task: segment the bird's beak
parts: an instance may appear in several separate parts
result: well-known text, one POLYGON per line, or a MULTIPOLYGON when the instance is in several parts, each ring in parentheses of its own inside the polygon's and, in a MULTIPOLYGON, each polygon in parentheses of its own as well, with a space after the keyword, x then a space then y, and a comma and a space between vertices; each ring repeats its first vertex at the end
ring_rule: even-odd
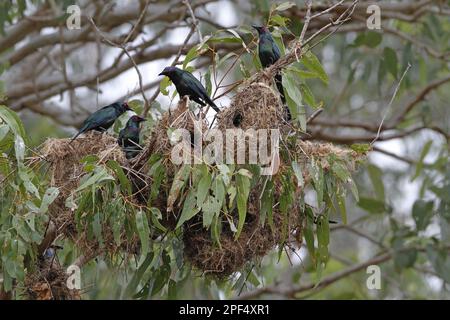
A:
POLYGON ((163 70, 159 75, 160 76, 165 76, 166 75, 163 70))
POLYGON ((252 29, 253 28, 259 32, 260 28, 260 27, 256 25, 252 25, 252 29))

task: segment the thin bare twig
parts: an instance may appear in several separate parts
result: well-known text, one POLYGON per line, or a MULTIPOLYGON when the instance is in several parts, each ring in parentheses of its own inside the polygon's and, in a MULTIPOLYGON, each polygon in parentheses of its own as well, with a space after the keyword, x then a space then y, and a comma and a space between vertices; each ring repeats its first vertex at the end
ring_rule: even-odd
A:
MULTIPOLYGON (((174 65, 178 64, 179 60, 189 41, 193 35, 197 26, 193 25, 192 26, 182 45, 179 50, 172 63, 171 66, 176 66, 174 65)), ((158 87, 150 99, 150 103, 156 100, 160 92, 160 88, 158 87)), ((143 109, 143 114, 142 112, 143 117, 146 117, 148 113, 150 106, 150 104, 147 107, 143 109)))
POLYGON ((403 109, 400 113, 400 114, 395 117, 393 121, 394 124, 397 124, 402 121, 409 112, 419 103, 424 100, 429 93, 443 85, 449 82, 450 82, 450 75, 449 75, 444 78, 438 79, 430 83, 419 92, 403 109))
POLYGON ((298 43, 301 44, 302 44, 307 30, 311 19, 311 14, 312 0, 306 0, 307 11, 306 13, 304 25, 301 32, 298 43))
POLYGON ((203 41, 203 36, 202 36, 200 28, 198 26, 198 21, 190 4, 189 0, 182 0, 183 4, 187 7, 189 12, 192 19, 192 24, 194 25, 198 35, 200 43, 201 42, 203 41))
POLYGON ((98 28, 92 18, 90 16, 89 20, 94 29, 102 38, 105 42, 111 46, 116 47, 122 49, 124 53, 125 53, 132 63, 138 75, 140 90, 141 88, 141 94, 144 100, 144 108, 148 108, 149 104, 149 101, 146 96, 145 93, 143 86, 143 80, 142 75, 137 64, 136 63, 134 59, 128 51, 124 44, 118 44, 107 38, 98 28))
POLYGON ((385 120, 395 98, 402 82, 402 81, 406 75, 411 66, 411 65, 408 61, 408 64, 405 70, 396 87, 389 103, 387 109, 386 109, 382 119, 378 128, 377 133, 375 137, 370 144, 372 145, 379 139, 381 131, 382 128, 385 120))
POLYGON ((341 0, 330 7, 318 13, 311 16, 311 19, 314 19, 327 13, 332 11, 333 10, 337 7, 341 5, 344 1, 345 0, 341 0))
POLYGON ((151 0, 147 0, 143 9, 136 23, 131 30, 122 43, 122 46, 125 46, 128 42, 139 26, 143 20, 147 11, 150 1, 151 0))
POLYGON ((312 290, 316 291, 324 288, 352 274, 360 271, 366 268, 370 265, 376 264, 380 264, 389 260, 393 257, 392 253, 389 252, 384 254, 374 257, 364 262, 356 264, 345 269, 341 271, 335 273, 322 279, 318 284, 312 283, 306 285, 298 286, 290 288, 282 288, 279 286, 266 287, 260 288, 248 293, 242 295, 237 298, 239 299, 253 299, 258 297, 264 294, 275 294, 291 298, 295 298, 297 294, 304 292, 308 292, 312 290))
POLYGON ((380 148, 376 146, 373 146, 372 150, 376 152, 378 152, 384 154, 400 161, 402 161, 411 165, 415 165, 415 161, 409 158, 401 156, 386 150, 380 148))
POLYGON ((307 120, 306 123, 307 124, 311 123, 316 117, 322 113, 324 109, 322 108, 321 108, 317 110, 312 114, 311 115, 307 120))
POLYGON ((355 0, 335 21, 331 20, 330 23, 329 23, 321 28, 308 38, 302 45, 304 47, 320 34, 322 33, 329 28, 336 25, 340 26, 341 25, 346 22, 350 20, 356 6, 359 1, 360 0, 355 0))
MULTIPOLYGON (((336 20, 329 23, 321 28, 307 39, 302 42, 298 40, 293 44, 291 52, 287 54, 269 67, 251 77, 247 82, 253 82, 258 81, 262 78, 279 73, 281 69, 291 64, 293 61, 298 60, 301 55, 310 50, 306 45, 326 30, 333 26, 339 26, 346 22, 350 20, 356 6, 359 0, 354 0, 340 16, 336 20), (300 55, 298 52, 299 48, 301 50, 300 55)), ((304 28, 305 32, 307 31, 305 27, 308 27, 305 22, 304 28)))
POLYGON ((380 241, 365 233, 360 231, 352 226, 348 225, 341 224, 341 225, 332 226, 330 227, 330 231, 339 230, 345 230, 350 232, 373 243, 383 249, 386 249, 386 246, 380 241))

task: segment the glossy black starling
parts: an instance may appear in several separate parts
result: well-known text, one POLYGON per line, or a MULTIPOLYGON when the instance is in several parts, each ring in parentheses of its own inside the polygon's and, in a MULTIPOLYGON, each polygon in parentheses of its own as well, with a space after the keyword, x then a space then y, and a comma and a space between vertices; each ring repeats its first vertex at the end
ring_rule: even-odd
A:
POLYGON ((190 72, 180 69, 176 67, 169 66, 164 69, 159 75, 164 75, 170 78, 170 79, 174 84, 180 97, 188 96, 194 101, 203 106, 207 104, 211 106, 216 112, 220 112, 220 110, 210 98, 208 95, 206 90, 203 86, 200 81, 195 78, 190 72))
MULTIPOLYGON (((258 53, 261 64, 264 69, 270 66, 280 59, 281 53, 279 48, 275 42, 270 32, 267 27, 263 26, 259 26, 253 25, 252 27, 257 30, 259 36, 258 53)), ((275 77, 275 81, 277 88, 280 93, 280 97, 283 104, 286 102, 285 95, 282 83, 282 76, 279 72, 275 77)), ((286 107, 287 117, 289 121, 291 119, 290 110, 286 107)))
POLYGON ((126 155, 126 159, 130 159, 136 156, 142 148, 139 144, 140 142, 139 138, 140 130, 140 123, 146 119, 133 114, 127 122, 125 126, 119 133, 118 143, 122 148, 126 155))
POLYGON ((126 102, 122 103, 116 102, 100 109, 91 114, 84 122, 78 133, 74 136, 70 142, 71 143, 81 134, 91 130, 94 130, 102 132, 107 130, 114 124, 115 120, 125 112, 131 109, 126 102))

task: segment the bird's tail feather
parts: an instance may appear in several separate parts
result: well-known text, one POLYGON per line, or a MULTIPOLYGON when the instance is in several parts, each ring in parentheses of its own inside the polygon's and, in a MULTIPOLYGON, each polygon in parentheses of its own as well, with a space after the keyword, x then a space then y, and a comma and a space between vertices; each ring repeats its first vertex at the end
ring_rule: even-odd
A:
POLYGON ((70 141, 69 144, 71 144, 81 133, 82 132, 78 132, 70 141))
POLYGON ((281 102, 282 100, 283 105, 285 105, 285 109, 286 117, 287 121, 290 121, 292 118, 289 108, 286 104, 286 100, 284 90, 282 83, 282 77, 281 73, 277 73, 279 74, 275 75, 275 82, 278 90, 280 94, 281 102))
POLYGON ((70 140, 69 144, 70 144, 80 135, 86 131, 87 127, 85 126, 83 126, 74 137, 70 140))
POLYGON ((286 120, 288 121, 292 120, 292 116, 288 106, 286 105, 285 104, 285 108, 286 120))
POLYGON ((208 97, 205 99, 209 106, 210 105, 217 113, 221 111, 220 110, 214 102, 208 97))

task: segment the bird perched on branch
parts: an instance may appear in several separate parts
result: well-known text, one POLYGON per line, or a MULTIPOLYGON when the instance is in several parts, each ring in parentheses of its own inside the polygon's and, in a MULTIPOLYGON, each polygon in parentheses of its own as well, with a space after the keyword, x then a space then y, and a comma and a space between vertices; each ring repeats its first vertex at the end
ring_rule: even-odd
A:
POLYGON ((137 115, 134 115, 129 118, 124 128, 119 132, 118 143, 122 148, 125 153, 127 159, 130 159, 136 156, 142 148, 139 144, 140 142, 139 138, 140 132, 140 122, 147 120, 137 115))
POLYGON ((71 139, 70 143, 72 143, 79 135, 88 131, 94 130, 102 132, 107 130, 114 124, 115 120, 125 112, 129 110, 132 111, 126 102, 121 103, 117 102, 106 106, 96 111, 89 116, 84 122, 82 126, 76 135, 71 139))
MULTIPOLYGON (((257 30, 259 36, 258 53, 261 64, 264 69, 270 66, 280 59, 281 53, 279 48, 275 42, 270 32, 267 27, 254 25, 252 27, 257 30)), ((282 77, 281 72, 274 76, 275 83, 280 94, 280 97, 283 104, 286 102, 285 95, 282 83, 282 77)), ((287 117, 289 121, 291 118, 290 110, 286 107, 287 117)))
POLYGON ((174 84, 178 93, 179 93, 180 97, 188 96, 194 101, 203 106, 207 104, 211 106, 216 112, 220 112, 220 110, 213 101, 209 97, 206 90, 199 80, 198 80, 189 72, 176 67, 170 66, 165 68, 159 75, 164 75, 170 78, 170 79, 174 84))

